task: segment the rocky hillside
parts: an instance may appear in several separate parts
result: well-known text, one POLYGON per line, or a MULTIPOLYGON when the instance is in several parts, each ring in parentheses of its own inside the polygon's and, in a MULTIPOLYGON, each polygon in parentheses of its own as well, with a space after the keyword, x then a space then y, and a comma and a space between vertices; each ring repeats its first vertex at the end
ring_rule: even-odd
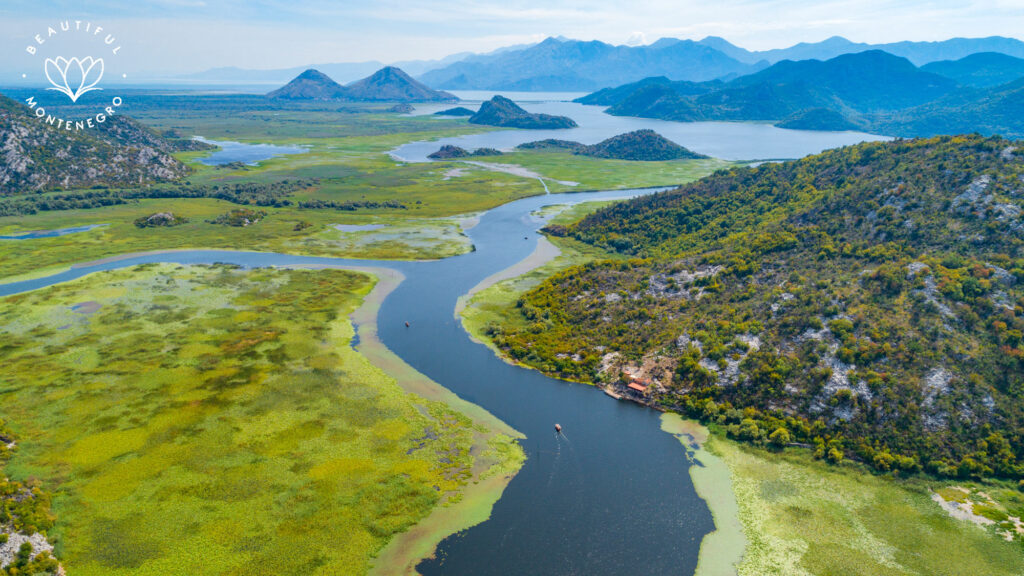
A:
POLYGON ((529 113, 511 100, 497 94, 491 100, 484 102, 476 113, 468 119, 469 123, 526 129, 561 129, 577 127, 577 123, 568 117, 543 114, 529 113))
POLYGON ((188 173, 188 168, 169 154, 174 151, 195 145, 188 141, 176 141, 163 138, 129 118, 118 116, 111 117, 97 129, 78 131, 61 130, 37 120, 26 106, 0 95, 0 194, 10 194, 36 190, 86 188, 96 185, 117 186, 132 186, 179 179, 188 173))
POLYGON ((494 340, 512 356, 546 372, 624 390, 624 384, 635 378, 649 387, 639 400, 674 408, 727 427, 733 437, 757 443, 792 441, 815 445, 819 457, 860 459, 880 470, 924 471, 952 477, 1024 477, 1024 262, 1024 144, 996 138, 968 136, 862 144, 791 162, 724 171, 679 189, 610 206, 568 228, 554 227, 549 232, 644 259, 589 265, 559 274, 519 300, 520 327, 492 327, 494 340))

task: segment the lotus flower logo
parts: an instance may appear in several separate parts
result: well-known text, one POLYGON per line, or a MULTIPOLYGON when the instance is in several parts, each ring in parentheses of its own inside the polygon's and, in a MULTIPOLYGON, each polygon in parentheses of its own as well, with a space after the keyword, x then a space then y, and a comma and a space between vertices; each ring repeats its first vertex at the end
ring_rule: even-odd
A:
POLYGON ((104 71, 104 62, 102 58, 95 59, 90 56, 80 59, 76 57, 68 59, 61 57, 45 59, 45 74, 52 86, 46 90, 54 90, 67 95, 72 102, 76 102, 83 95, 94 90, 103 90, 96 87, 102 78, 104 71))

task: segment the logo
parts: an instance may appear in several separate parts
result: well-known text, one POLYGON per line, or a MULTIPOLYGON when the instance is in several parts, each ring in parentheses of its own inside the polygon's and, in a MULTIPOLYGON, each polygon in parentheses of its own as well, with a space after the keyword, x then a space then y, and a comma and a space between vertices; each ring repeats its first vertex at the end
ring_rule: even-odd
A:
POLYGON ((80 96, 88 92, 103 89, 96 86, 102 78, 104 70, 104 62, 102 58, 95 59, 89 56, 82 59, 75 57, 68 59, 61 57, 47 59, 45 65, 45 73, 47 78, 53 86, 46 89, 60 92, 68 96, 72 102, 76 102, 80 96), (77 78, 78 86, 73 90, 71 86, 77 78), (69 72, 72 80, 69 84, 69 72))
MULTIPOLYGON (((25 100, 36 118, 59 129, 78 130, 95 127, 116 114, 124 100, 119 96, 104 98, 82 98, 87 94, 104 90, 101 84, 108 69, 108 62, 115 62, 122 48, 116 37, 102 27, 91 22, 78 20, 65 20, 47 28, 45 32, 34 35, 24 51, 29 59, 28 72, 22 74, 22 78, 47 86, 44 91, 59 93, 60 97, 44 98, 42 94, 31 96, 25 100)), ((123 79, 128 75, 121 73, 123 79)))

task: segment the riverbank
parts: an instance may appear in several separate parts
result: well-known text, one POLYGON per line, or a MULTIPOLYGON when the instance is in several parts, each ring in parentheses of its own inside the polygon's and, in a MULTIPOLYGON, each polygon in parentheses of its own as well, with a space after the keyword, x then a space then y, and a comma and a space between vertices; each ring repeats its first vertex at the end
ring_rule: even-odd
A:
POLYGON ((414 575, 419 561, 432 555, 438 543, 448 536, 486 521, 493 506, 525 459, 522 450, 515 441, 524 436, 479 406, 467 402, 413 369, 381 343, 377 334, 377 316, 381 303, 405 278, 399 271, 383 268, 361 268, 360 270, 378 277, 377 285, 350 317, 358 329, 359 343, 356 349, 395 380, 407 392, 431 400, 443 402, 471 419, 475 425, 471 453, 476 454, 471 479, 461 491, 459 498, 437 507, 425 518, 408 530, 393 537, 387 546, 378 553, 370 574, 383 576, 414 575))
POLYGON ((747 541, 732 483, 731 470, 725 461, 719 456, 714 447, 720 440, 710 435, 708 429, 696 421, 687 420, 674 413, 663 413, 661 419, 661 426, 664 431, 677 437, 686 448, 688 456, 693 464, 690 468, 690 475, 697 493, 707 504, 715 523, 715 531, 707 535, 702 542, 695 576, 736 576, 747 547, 747 541))

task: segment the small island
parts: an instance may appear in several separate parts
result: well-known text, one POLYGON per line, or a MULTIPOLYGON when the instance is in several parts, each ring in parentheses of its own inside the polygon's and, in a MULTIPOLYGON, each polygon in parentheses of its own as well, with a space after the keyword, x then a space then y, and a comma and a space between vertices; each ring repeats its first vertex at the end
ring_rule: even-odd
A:
POLYGON ((511 100, 497 94, 490 100, 483 103, 478 112, 469 118, 469 122, 475 124, 526 129, 561 129, 574 128, 578 126, 576 122, 569 117, 544 114, 529 113, 511 100))
POLYGON ((502 152, 493 148, 480 148, 476 149, 471 152, 463 148, 452 145, 443 145, 439 150, 427 156, 429 159, 436 160, 452 159, 477 156, 495 156, 502 155, 502 152))
POLYGON ((861 129, 851 122, 840 112, 824 108, 813 108, 797 112, 774 125, 779 128, 798 130, 833 131, 853 131, 861 129))
POLYGON ((460 106, 439 111, 434 113, 434 115, 439 116, 449 116, 453 117, 472 116, 477 113, 465 107, 460 106))
POLYGON ((585 145, 578 142, 554 139, 549 139, 521 144, 516 148, 526 150, 555 149, 563 149, 571 151, 575 154, 597 158, 636 161, 662 161, 686 159, 702 159, 708 156, 696 153, 671 141, 650 129, 643 129, 612 137, 593 145, 585 145))

